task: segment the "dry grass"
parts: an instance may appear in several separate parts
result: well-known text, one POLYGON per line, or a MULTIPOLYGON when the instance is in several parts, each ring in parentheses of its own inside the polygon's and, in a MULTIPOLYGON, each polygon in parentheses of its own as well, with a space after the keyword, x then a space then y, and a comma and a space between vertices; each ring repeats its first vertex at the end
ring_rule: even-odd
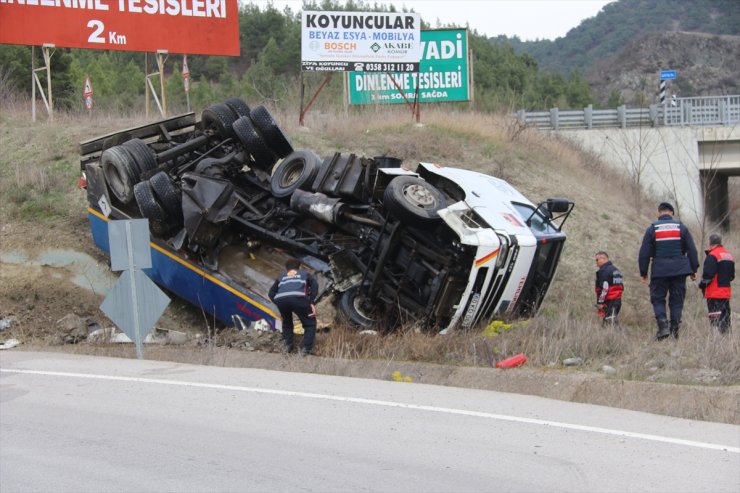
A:
MULTIPOLYGON (((565 357, 582 357, 585 368, 596 370, 610 364, 622 378, 709 384, 740 384, 740 324, 735 307, 735 333, 723 339, 712 333, 705 318, 706 309, 697 289, 689 287, 681 340, 654 343, 654 323, 646 286, 640 283, 637 270, 637 254, 644 229, 654 217, 654 202, 635 204, 631 180, 554 134, 520 127, 512 117, 433 109, 422 112, 421 125, 416 124, 407 110, 400 108, 363 108, 344 116, 310 111, 304 128, 298 127, 298 113, 281 108, 270 108, 296 148, 311 148, 323 156, 338 151, 370 156, 388 155, 402 158, 409 168, 421 160, 473 169, 507 179, 534 202, 559 195, 575 201, 576 208, 564 227, 569 237, 556 279, 539 315, 528 322, 515 322, 513 328, 488 338, 478 331, 441 336, 417 333, 410 329, 383 336, 367 336, 341 325, 318 337, 320 355, 336 358, 432 362, 452 365, 489 367, 512 354, 524 352, 533 367, 559 367, 565 357), (622 315, 623 331, 602 328, 593 310, 594 252, 605 249, 624 274, 626 287, 622 315)), ((79 168, 76 145, 82 140, 142 123, 144 118, 119 119, 113 116, 96 114, 92 118, 57 115, 55 123, 30 123, 30 115, 5 109, 0 114, 0 136, 4 151, 0 156, 0 220, 37 220, 40 214, 46 222, 83 216, 84 198, 75 187, 79 168)), ((740 252, 740 234, 728 234, 725 244, 732 252, 740 252)), ((731 203, 732 210, 739 210, 737 193, 731 203)), ((76 221, 77 227, 84 228, 84 221, 76 221)))

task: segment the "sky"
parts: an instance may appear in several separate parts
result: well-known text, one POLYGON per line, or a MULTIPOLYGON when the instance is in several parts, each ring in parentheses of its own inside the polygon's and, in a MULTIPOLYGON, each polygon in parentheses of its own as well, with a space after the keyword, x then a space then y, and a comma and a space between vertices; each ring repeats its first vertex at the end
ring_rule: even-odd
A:
MULTIPOLYGON (((406 8, 420 14, 421 18, 433 27, 438 27, 437 19, 442 25, 453 24, 463 27, 468 26, 489 37, 501 35, 517 36, 523 41, 539 39, 554 39, 565 36, 569 30, 579 25, 582 20, 596 15, 602 7, 615 0, 390 0, 370 0, 370 4, 393 4, 399 11, 406 8)), ((302 10, 303 1, 299 0, 253 0, 250 2, 262 7, 271 2, 279 11, 288 5, 294 13, 302 10)))

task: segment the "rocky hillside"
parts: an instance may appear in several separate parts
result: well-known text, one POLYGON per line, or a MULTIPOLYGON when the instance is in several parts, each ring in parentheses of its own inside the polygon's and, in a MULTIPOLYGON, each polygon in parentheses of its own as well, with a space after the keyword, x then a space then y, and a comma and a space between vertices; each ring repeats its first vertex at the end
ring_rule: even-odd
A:
POLYGON ((656 32, 641 37, 632 42, 614 56, 595 62, 586 74, 595 100, 605 104, 611 96, 619 95, 621 102, 633 105, 651 104, 656 101, 660 70, 677 70, 677 80, 668 82, 668 94, 675 94, 680 97, 740 94, 740 36, 720 35, 686 32, 656 32))

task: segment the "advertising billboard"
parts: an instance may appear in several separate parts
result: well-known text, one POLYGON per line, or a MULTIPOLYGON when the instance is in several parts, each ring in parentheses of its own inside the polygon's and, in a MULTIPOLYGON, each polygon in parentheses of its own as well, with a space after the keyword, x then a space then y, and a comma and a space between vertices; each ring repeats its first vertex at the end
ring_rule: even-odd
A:
POLYGON ((51 44, 58 47, 152 52, 164 50, 170 53, 183 53, 207 55, 239 55, 238 0, 0 0, 0 44, 35 45, 51 44))
POLYGON ((384 104, 405 103, 404 95, 408 101, 414 102, 418 90, 419 102, 468 101, 470 97, 469 90, 468 48, 467 31, 462 29, 421 30, 421 39, 422 57, 418 73, 364 73, 354 72, 349 74, 349 104, 384 104))
POLYGON ((302 12, 301 47, 302 71, 324 71, 417 72, 421 56, 420 39, 420 18, 418 14, 409 13, 361 12, 306 11, 302 12))

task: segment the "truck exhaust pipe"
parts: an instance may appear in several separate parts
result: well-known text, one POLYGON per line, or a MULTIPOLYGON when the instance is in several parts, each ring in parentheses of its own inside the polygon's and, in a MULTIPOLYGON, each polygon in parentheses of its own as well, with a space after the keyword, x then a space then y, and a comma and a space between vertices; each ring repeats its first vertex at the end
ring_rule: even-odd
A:
POLYGON ((332 198, 322 193, 312 193, 300 189, 296 189, 291 196, 290 205, 291 209, 305 216, 313 217, 329 224, 337 224, 344 205, 338 198, 332 198))

